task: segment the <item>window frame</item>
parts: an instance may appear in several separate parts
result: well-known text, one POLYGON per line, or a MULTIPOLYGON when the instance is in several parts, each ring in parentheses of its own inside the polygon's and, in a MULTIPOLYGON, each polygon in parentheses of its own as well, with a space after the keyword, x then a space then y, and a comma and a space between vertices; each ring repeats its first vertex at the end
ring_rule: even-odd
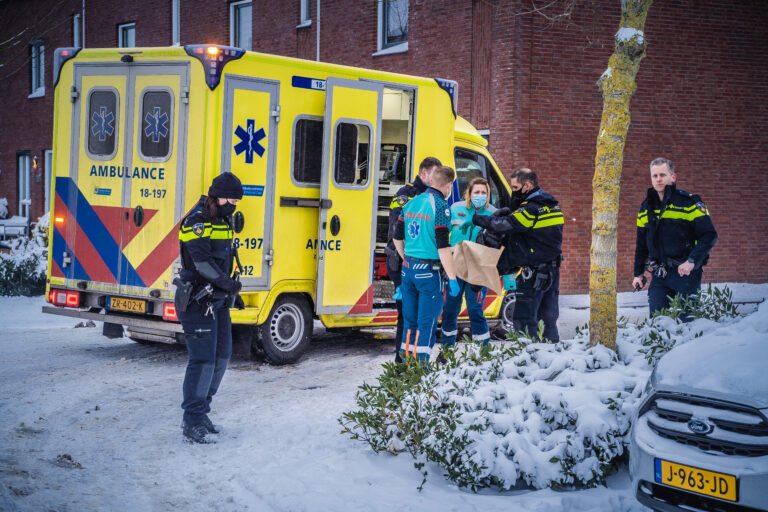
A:
POLYGON ((171 0, 171 46, 180 46, 180 0, 171 0))
MULTIPOLYGON (((503 184, 498 182, 500 179, 493 162, 489 157, 479 152, 464 146, 456 145, 453 151, 453 162, 454 166, 457 170, 457 180, 458 178, 458 168, 456 164, 457 153, 461 151, 481 158, 485 160, 485 164, 481 170, 481 176, 489 182, 489 187, 493 193, 494 187, 498 194, 498 204, 489 203, 496 207, 500 208, 508 205, 510 197, 506 189, 503 184)), ((463 199, 465 191, 458 190, 461 199, 463 199)), ((468 179, 467 185, 470 183, 468 179)))
POLYGON ((144 120, 143 116, 138 124, 137 138, 138 144, 136 144, 137 153, 146 162, 158 163, 167 162, 172 157, 174 150, 173 137, 174 133, 175 105, 175 98, 173 90, 169 87, 163 86, 148 86, 141 90, 139 97, 139 107, 138 112, 143 114, 145 97, 148 92, 167 92, 170 96, 170 108, 168 133, 169 143, 168 152, 164 157, 152 156, 148 156, 143 153, 142 146, 144 127, 144 120))
MULTIPOLYGON (((405 28, 405 41, 393 43, 387 42, 388 16, 389 0, 378 0, 378 13, 377 28, 378 32, 377 45, 377 51, 374 56, 386 55, 390 54, 408 52, 408 24, 405 28)), ((409 0, 401 0, 404 1, 407 9, 406 20, 408 19, 410 12, 409 0)))
POLYGON ((44 180, 45 178, 44 187, 44 214, 50 211, 52 177, 53 175, 53 149, 46 149, 44 152, 44 180))
POLYGON ((77 48, 81 48, 81 39, 82 35, 81 28, 82 27, 81 20, 81 14, 78 13, 73 16, 73 46, 77 48))
POLYGON ((136 22, 127 22, 129 23, 119 24, 118 27, 118 48, 132 48, 136 47, 136 22), (129 46, 125 44, 126 42, 123 37, 127 30, 132 30, 133 36, 133 45, 129 46))
POLYGON ((31 172, 32 163, 31 156, 31 151, 26 150, 17 152, 17 183, 18 215, 29 219, 31 212, 31 181, 32 177, 31 172), (27 196, 23 197, 22 185, 26 182, 26 188, 27 196), (22 165, 22 159, 24 159, 26 165, 25 166, 25 170, 22 165), (22 175, 23 171, 26 179, 22 180, 22 175), (27 199, 30 204, 23 204, 27 199), (25 209, 26 211, 26 215, 24 215, 25 209))
POLYGON ((229 4, 230 10, 230 46, 242 49, 248 51, 253 51, 253 21, 252 17, 253 13, 253 4, 252 0, 237 0, 239 1, 234 1, 229 4), (251 9, 251 18, 248 20, 251 28, 251 45, 247 48, 237 44, 237 40, 235 32, 237 25, 235 22, 235 13, 239 11, 244 5, 248 5, 251 9))
POLYGON ((117 153, 119 145, 120 109, 120 97, 119 92, 115 87, 105 86, 100 86, 89 89, 86 101, 86 112, 88 113, 87 126, 83 140, 85 153, 90 159, 97 160, 108 161, 114 159, 117 153), (94 92, 102 92, 104 91, 113 92, 116 98, 114 130, 115 130, 115 143, 112 154, 106 155, 97 155, 90 152, 89 143, 89 138, 91 135, 91 128, 90 124, 91 120, 91 99, 94 92))
POLYGON ((292 183, 297 187, 312 188, 320 188, 323 176, 322 159, 322 155, 324 150, 323 145, 322 138, 321 136, 320 155, 320 168, 319 179, 317 183, 305 181, 299 181, 295 175, 295 151, 297 130, 296 128, 300 120, 320 121, 324 134, 324 117, 320 116, 305 114, 299 114, 294 119, 292 130, 292 141, 291 150, 290 175, 292 183))
MULTIPOLYGON (((332 167, 328 170, 334 187, 338 189, 364 190, 368 189, 373 181, 373 175, 375 163, 373 157, 374 146, 377 141, 373 140, 374 130, 373 126, 368 120, 342 117, 341 117, 337 119, 332 128, 333 138, 333 146, 330 150, 332 151, 332 167), (340 124, 342 123, 366 126, 369 131, 368 156, 368 176, 365 184, 361 185, 353 183, 339 183, 336 179, 336 167, 338 163, 338 156, 335 148, 337 143, 336 133, 340 124)), ((321 174, 321 182, 323 177, 321 174)))
POLYGON ((45 47, 43 39, 40 39, 30 43, 30 87, 31 91, 28 98, 44 97, 45 93, 45 47))
POLYGON ((312 22, 311 11, 311 0, 299 0, 299 23, 296 28, 303 28, 311 26, 312 22))

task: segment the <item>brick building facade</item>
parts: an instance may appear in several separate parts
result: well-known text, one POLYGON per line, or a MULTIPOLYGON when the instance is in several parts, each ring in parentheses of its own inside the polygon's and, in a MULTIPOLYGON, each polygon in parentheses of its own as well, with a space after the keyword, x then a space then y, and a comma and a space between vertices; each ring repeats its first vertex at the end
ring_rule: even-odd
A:
MULTIPOLYGON (((607 66, 620 16, 619 0, 577 1, 571 21, 552 26, 544 17, 528 13, 528 0, 409 0, 407 51, 395 53, 378 52, 380 2, 373 0, 321 0, 319 54, 322 61, 455 80, 459 83, 459 114, 489 133, 491 153, 505 172, 524 164, 540 172, 543 187, 560 199, 566 215, 562 292, 586 292, 588 282, 591 215, 591 184, 602 99, 595 82, 607 66)), ((627 290, 631 279, 636 211, 649 185, 648 162, 656 156, 667 156, 677 164, 680 188, 699 193, 708 205, 720 237, 705 273, 705 281, 768 282, 768 216, 762 215, 762 198, 768 196, 768 32, 768 13, 760 0, 670 0, 653 4, 646 25, 647 54, 638 74, 622 177, 618 271, 620 289, 627 290)), ((19 156, 37 157, 38 170, 31 170, 31 215, 33 219, 45 212, 45 152, 52 149, 53 49, 75 42, 76 16, 85 17, 85 47, 117 47, 119 24, 135 23, 135 46, 166 46, 172 44, 173 10, 179 5, 180 44, 207 43, 230 44, 232 3, 224 0, 168 0, 113 3, 100 0, 86 0, 83 14, 81 0, 11 0, 0 5, 0 99, 0 197, 8 198, 10 215, 19 213, 19 156), (44 42, 44 94, 32 94, 31 43, 44 42)), ((317 0, 309 0, 311 23, 300 23, 300 0, 261 0, 252 4, 250 19, 254 51, 311 59, 317 55, 317 0)))

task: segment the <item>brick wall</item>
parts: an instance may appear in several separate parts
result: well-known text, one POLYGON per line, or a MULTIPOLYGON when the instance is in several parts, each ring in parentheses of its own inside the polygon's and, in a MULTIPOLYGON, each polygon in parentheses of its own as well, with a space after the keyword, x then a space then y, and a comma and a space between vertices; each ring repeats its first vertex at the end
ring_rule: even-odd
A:
MULTIPOLYGON (((525 164, 540 172, 542 186, 561 200, 566 216, 562 292, 583 292, 587 290, 591 236, 591 184, 602 100, 595 83, 607 66, 620 16, 617 0, 578 0, 572 21, 550 27, 543 17, 523 14, 531 3, 526 0, 410 0, 408 52, 377 57, 377 3, 373 0, 322 1, 320 55, 322 61, 459 81, 459 114, 490 131, 491 151, 505 173, 525 164)), ((619 289, 630 289, 636 211, 649 185, 648 161, 662 155, 677 162, 680 187, 703 196, 721 236, 705 272, 705 281, 768 282, 768 216, 762 215, 762 199, 768 195, 768 90, 768 15, 761 0, 714 0, 704 3, 673 0, 653 3, 646 26, 647 56, 640 66, 625 154, 619 225, 619 289)), ((16 150, 28 150, 37 157, 41 175, 45 149, 51 148, 52 49, 72 44, 72 17, 81 8, 80 0, 69 0, 61 4, 41 1, 4 3, 0 10, 0 42, 30 26, 29 19, 48 19, 23 37, 22 44, 0 54, 0 95, 6 104, 0 111, 0 196, 8 197, 11 213, 16 212, 16 150), (45 40, 46 96, 29 100, 29 42, 42 36, 45 40)), ((171 0, 128 2, 89 1, 86 12, 86 46, 116 46, 118 24, 135 21, 137 46, 161 46, 171 44, 171 0)), ((311 2, 312 25, 299 29, 298 0, 262 0, 253 4, 254 50, 315 60, 317 27, 316 1, 311 2)), ((181 0, 181 43, 229 43, 229 2, 225 0, 181 0)), ((42 213, 43 182, 37 183, 33 172, 33 217, 42 213)))

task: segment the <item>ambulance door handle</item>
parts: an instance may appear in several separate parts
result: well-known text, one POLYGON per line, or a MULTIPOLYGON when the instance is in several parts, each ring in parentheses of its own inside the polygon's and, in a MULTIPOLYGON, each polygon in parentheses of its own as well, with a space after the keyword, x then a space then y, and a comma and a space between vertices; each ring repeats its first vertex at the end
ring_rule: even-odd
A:
POLYGON ((330 199, 323 199, 321 198, 319 202, 319 207, 322 209, 330 209, 332 206, 332 200, 330 199))
POLYGON ((144 219, 144 212, 143 208, 139 205, 134 209, 133 218, 134 224, 136 227, 140 227, 143 223, 144 219))
POLYGON ((264 255, 264 260, 269 264, 267 265, 272 266, 274 262, 273 259, 274 250, 270 249, 267 254, 264 255))
POLYGON ((333 237, 337 236, 340 230, 340 220, 338 216, 339 215, 334 215, 331 220, 330 223, 330 230, 333 237))

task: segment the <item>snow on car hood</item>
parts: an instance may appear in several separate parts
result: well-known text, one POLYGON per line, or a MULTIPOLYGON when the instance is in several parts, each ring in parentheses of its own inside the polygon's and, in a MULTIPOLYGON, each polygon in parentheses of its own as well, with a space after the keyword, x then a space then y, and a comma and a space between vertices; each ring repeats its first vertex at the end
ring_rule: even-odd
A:
POLYGON ((683 345, 677 346, 660 359, 656 371, 656 385, 684 386, 701 390, 743 397, 744 401, 760 408, 768 407, 768 303, 762 303, 756 312, 739 321, 707 333, 683 345))

